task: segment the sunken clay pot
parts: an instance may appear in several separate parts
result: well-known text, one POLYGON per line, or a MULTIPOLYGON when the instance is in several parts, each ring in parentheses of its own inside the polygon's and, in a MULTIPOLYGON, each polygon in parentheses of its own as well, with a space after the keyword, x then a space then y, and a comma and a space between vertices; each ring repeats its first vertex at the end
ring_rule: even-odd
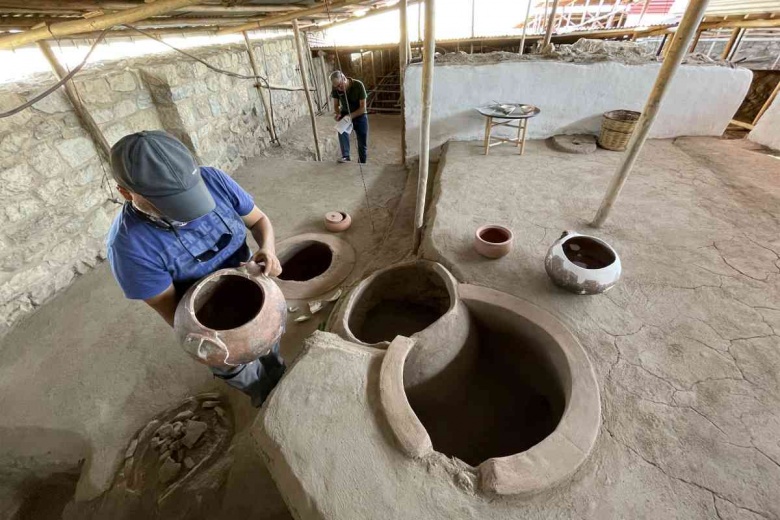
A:
POLYGON ((383 301, 399 302, 403 305, 416 302, 437 302, 441 314, 425 327, 413 333, 397 333, 411 338, 416 343, 404 367, 404 386, 411 399, 426 400, 428 396, 447 394, 446 388, 459 386, 476 359, 476 331, 465 305, 460 299, 457 292, 457 281, 450 272, 439 263, 423 260, 417 260, 391 266, 380 270, 365 279, 339 301, 330 318, 326 329, 351 342, 368 347, 386 349, 396 334, 381 340, 366 337, 364 331, 372 329, 376 324, 371 320, 371 309, 383 301))
POLYGON ((485 225, 478 228, 475 233, 474 240, 474 248, 481 256, 492 259, 497 259, 506 255, 512 250, 513 244, 513 232, 504 226, 496 225, 485 225))
POLYGON ((174 319, 174 331, 184 350, 197 361, 211 367, 226 369, 250 362, 267 353, 280 340, 285 328, 287 310, 285 298, 280 289, 273 281, 262 273, 261 267, 252 262, 240 268, 222 269, 207 276, 191 287, 184 295, 177 307, 174 319))
POLYGON ((347 212, 333 211, 325 214, 324 220, 324 224, 327 230, 333 232, 341 232, 346 230, 351 226, 352 220, 351 216, 347 212))
POLYGON ((605 292, 614 286, 620 278, 622 269, 618 254, 611 246, 602 240, 592 236, 584 235, 571 231, 564 231, 560 238, 550 247, 545 259, 545 269, 548 275, 556 285, 576 294, 597 294, 605 292))

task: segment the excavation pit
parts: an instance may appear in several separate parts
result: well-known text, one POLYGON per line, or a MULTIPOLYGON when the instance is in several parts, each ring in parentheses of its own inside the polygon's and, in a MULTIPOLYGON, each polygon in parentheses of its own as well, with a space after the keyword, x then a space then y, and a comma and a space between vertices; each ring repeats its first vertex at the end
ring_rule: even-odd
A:
POLYGON ((424 459, 435 452, 459 459, 474 469, 481 491, 500 494, 532 494, 556 484, 569 477, 587 458, 596 440, 601 420, 599 391, 591 364, 575 337, 554 317, 540 308, 505 293, 482 287, 462 284, 457 289, 458 297, 467 309, 468 317, 475 334, 475 347, 463 346, 476 352, 470 364, 461 366, 459 385, 446 384, 437 389, 435 377, 426 384, 427 395, 408 391, 405 380, 409 364, 421 362, 414 357, 419 343, 401 336, 389 345, 383 360, 380 381, 381 403, 400 450, 413 459, 424 459))
POLYGON ((471 302, 467 304, 477 331, 477 358, 463 378, 459 386, 450 387, 446 395, 438 396, 435 406, 427 405, 429 401, 409 396, 411 407, 427 430, 435 450, 450 456, 454 456, 474 467, 493 457, 504 457, 527 451, 551 434, 560 422, 566 404, 565 381, 570 380, 569 368, 563 363, 560 372, 550 357, 556 346, 553 339, 543 333, 537 325, 489 304, 471 302))
POLYGON ((312 241, 310 242, 301 244, 300 249, 294 250, 291 254, 282 264, 282 272, 279 276, 280 280, 303 281, 307 281, 321 275, 326 272, 331 265, 333 260, 333 254, 330 248, 325 244, 320 242, 312 241))
POLYGON ((409 265, 382 273, 369 284, 356 301, 348 320, 348 326, 355 338, 364 343, 369 344, 392 341, 398 335, 411 336, 427 328, 443 316, 452 305, 451 297, 443 280, 434 271, 420 270, 414 265, 409 265))
POLYGON ((288 300, 296 300, 313 298, 321 296, 337 287, 347 278, 354 268, 356 256, 353 247, 344 240, 328 234, 309 233, 297 235, 282 241, 277 246, 277 255, 282 266, 282 272, 275 281, 288 300))
POLYGON ((263 291, 257 283, 243 276, 235 275, 223 275, 204 287, 196 294, 194 305, 196 319, 204 326, 210 329, 223 331, 237 328, 249 322, 258 315, 263 306, 264 300, 263 291))

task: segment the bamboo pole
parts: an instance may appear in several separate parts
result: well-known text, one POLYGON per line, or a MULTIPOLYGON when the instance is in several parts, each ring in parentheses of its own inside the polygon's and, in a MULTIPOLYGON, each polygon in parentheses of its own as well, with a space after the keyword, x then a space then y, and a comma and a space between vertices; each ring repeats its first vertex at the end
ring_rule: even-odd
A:
POLYGON ((331 94, 328 88, 331 84, 328 80, 328 75, 326 72, 325 59, 325 55, 323 51, 318 51, 318 58, 319 66, 322 77, 324 87, 326 95, 326 107, 329 111, 331 107, 331 94))
POLYGON ((673 37, 670 50, 662 64, 652 90, 645 105, 621 162, 611 181, 604 198, 591 225, 595 227, 601 227, 607 218, 640 153, 659 110, 662 101, 669 86, 702 19, 709 0, 691 0, 673 37))
POLYGON ((523 26, 523 28, 520 46, 519 53, 521 56, 524 52, 524 48, 526 36, 527 29, 528 19, 530 15, 530 11, 533 0, 528 0, 528 2, 525 19, 523 26))
POLYGON ((230 34, 247 30, 251 30, 279 24, 283 22, 288 22, 326 11, 360 3, 365 0, 339 0, 337 1, 328 3, 328 1, 321 3, 309 8, 288 13, 265 17, 252 22, 233 27, 223 29, 217 32, 217 35, 230 34))
POLYGON ((756 125, 760 119, 778 95, 780 91, 780 82, 778 82, 773 91, 762 106, 760 110, 752 122, 752 125, 756 125))
POLYGON ((20 33, 7 35, 0 37, 0 49, 7 49, 42 40, 92 31, 98 31, 118 25, 131 23, 167 13, 183 7, 197 3, 202 0, 159 0, 154 3, 143 5, 137 8, 115 13, 89 18, 51 24, 20 33))
POLYGON ((405 71, 410 59, 410 46, 408 30, 408 9, 407 0, 399 0, 399 28, 400 32, 399 47, 399 79, 400 99, 402 120, 401 123, 401 160, 402 164, 406 164, 406 123, 405 108, 404 89, 405 71))
POLYGON ((642 21, 648 9, 651 0, 645 0, 640 16, 637 22, 637 26, 641 26, 642 21))
MULTIPOLYGON (((100 153, 105 161, 110 164, 110 146, 99 127, 87 109, 82 103, 74 86, 72 80, 68 80, 63 86, 64 90, 72 105, 77 116, 91 137, 100 153)), ((68 74, 68 73, 58 61, 47 41, 40 40, 36 43, 49 63, 56 75, 60 80, 68 74)))
POLYGON ((699 42, 703 30, 700 28, 696 33, 691 45, 688 50, 688 53, 693 53, 699 42))
POLYGON ((415 221, 414 249, 415 253, 419 247, 421 241, 424 218, 428 180, 431 112, 432 104, 434 73, 435 32, 435 0, 426 0, 424 44, 423 48, 422 93, 422 107, 420 133, 419 166, 415 221))
MULTIPOLYGON (((254 79, 254 85, 260 98, 264 108, 265 117, 268 130, 272 142, 278 142, 271 116, 269 103, 264 94, 259 79, 254 79)), ((252 70, 255 76, 260 76, 259 69, 256 62, 256 58, 254 54, 254 50, 251 44, 250 39, 246 31, 241 34, 243 34, 252 70)))
MULTIPOLYGON (((78 11, 85 10, 89 11, 100 10, 127 10, 137 8, 141 4, 131 1, 92 0, 88 1, 36 0, 0 0, 0 7, 7 10, 22 9, 35 10, 60 14, 67 13, 79 14, 78 11)), ((242 13, 257 14, 267 12, 288 12, 294 9, 303 9, 299 7, 290 5, 248 5, 244 6, 202 5, 194 5, 179 10, 191 13, 242 13)))
POLYGON ((377 84, 376 81, 375 55, 375 51, 369 51, 371 54, 371 66, 372 88, 375 89, 377 84))
POLYGON ((545 49, 550 43, 551 39, 556 11, 558 3, 558 0, 553 0, 553 2, 543 42, 541 49, 545 49))
POLYGON ((741 33, 742 29, 738 28, 734 28, 731 35, 722 53, 721 58, 725 60, 728 59, 731 52, 738 38, 741 33))
POLYGON ((294 36, 303 86, 306 99, 309 111, 311 122, 317 161, 322 160, 314 110, 308 85, 305 62, 301 42, 301 35, 297 20, 293 20, 293 26, 294 36))

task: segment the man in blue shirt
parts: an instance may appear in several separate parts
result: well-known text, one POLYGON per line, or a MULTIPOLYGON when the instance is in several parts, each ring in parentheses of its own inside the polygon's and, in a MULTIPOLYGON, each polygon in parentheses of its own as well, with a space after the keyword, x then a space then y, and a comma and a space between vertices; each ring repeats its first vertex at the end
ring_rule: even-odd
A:
MULTIPOLYGON (((274 233, 270 220, 254 203, 250 195, 225 173, 215 168, 198 166, 188 149, 174 137, 162 131, 144 131, 126 136, 116 143, 111 150, 112 173, 126 202, 112 224, 107 240, 108 257, 113 274, 127 298, 145 301, 172 327, 178 301, 192 284, 212 272, 251 261, 265 264, 264 273, 273 277, 281 273, 281 266, 275 252, 274 233), (252 256, 245 239, 248 228, 261 248, 252 256)), ((269 355, 227 371, 211 368, 215 375, 250 396, 254 405, 259 407, 283 374, 285 367, 277 344, 269 355)))

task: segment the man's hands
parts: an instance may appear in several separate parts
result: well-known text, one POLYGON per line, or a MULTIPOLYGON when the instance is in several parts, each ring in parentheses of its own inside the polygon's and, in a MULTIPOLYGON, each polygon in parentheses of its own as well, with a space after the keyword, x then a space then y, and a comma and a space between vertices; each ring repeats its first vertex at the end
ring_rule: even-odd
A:
POLYGON ((276 255, 274 250, 270 250, 267 248, 262 248, 254 254, 250 261, 257 263, 265 263, 263 273, 267 276, 278 276, 283 271, 279 260, 276 255))
POLYGON ((344 117, 340 114, 335 114, 334 119, 335 121, 339 121, 344 117))

